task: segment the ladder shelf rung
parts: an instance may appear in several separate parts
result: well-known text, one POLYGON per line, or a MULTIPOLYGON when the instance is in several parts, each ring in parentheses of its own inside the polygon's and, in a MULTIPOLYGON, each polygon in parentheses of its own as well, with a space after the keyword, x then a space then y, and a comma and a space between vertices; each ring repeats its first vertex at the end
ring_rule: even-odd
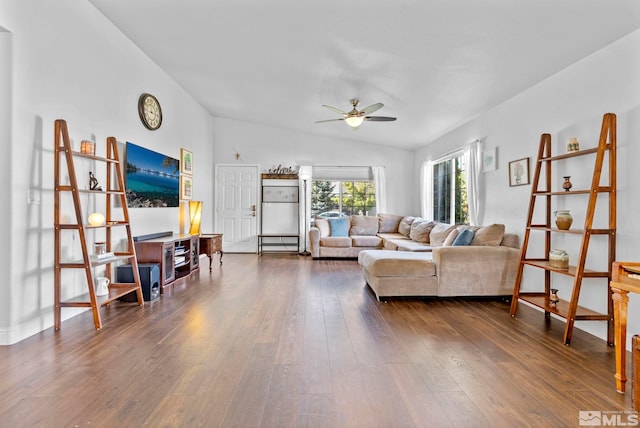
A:
MULTIPOLYGON (((570 302, 562 299, 554 305, 552 305, 547 295, 540 295, 540 293, 521 293, 518 299, 540 308, 546 311, 566 319, 568 317, 570 302)), ((575 320, 608 320, 610 319, 609 315, 600 313, 580 306, 578 306, 575 316, 575 320)))
MULTIPOLYGON (((119 284, 115 287, 111 284, 109 290, 109 294, 104 296, 96 296, 97 304, 99 306, 104 306, 131 292, 135 292, 137 288, 134 284, 119 284)), ((89 294, 86 293, 74 298, 60 302, 60 307, 91 307, 91 302, 89 294)))
MULTIPOLYGON (((559 268, 549 265, 548 260, 544 259, 526 259, 522 260, 523 265, 527 265, 569 276, 575 276, 577 271, 576 266, 571 266, 567 269, 563 269, 559 268)), ((609 278, 609 271, 597 271, 586 269, 584 269, 583 273, 583 277, 596 278, 609 278)))

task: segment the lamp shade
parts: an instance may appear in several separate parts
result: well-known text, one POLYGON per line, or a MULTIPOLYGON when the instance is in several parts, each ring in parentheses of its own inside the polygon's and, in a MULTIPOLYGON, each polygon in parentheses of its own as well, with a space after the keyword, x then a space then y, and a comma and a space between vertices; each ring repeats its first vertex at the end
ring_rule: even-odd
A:
POLYGON ((95 226, 101 226, 105 224, 105 217, 102 213, 98 212, 93 212, 95 213, 91 213, 88 217, 88 221, 90 225, 95 226))
POLYGON ((200 235, 201 223, 202 201, 189 201, 190 232, 190 234, 195 235, 200 235))

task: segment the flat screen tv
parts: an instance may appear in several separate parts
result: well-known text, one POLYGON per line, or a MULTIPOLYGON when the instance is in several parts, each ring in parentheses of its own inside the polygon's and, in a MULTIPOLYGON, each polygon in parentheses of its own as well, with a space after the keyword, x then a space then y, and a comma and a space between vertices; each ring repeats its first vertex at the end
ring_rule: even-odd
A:
POLYGON ((153 151, 127 141, 126 146, 126 188, 127 206, 131 208, 154 207, 179 207, 179 160, 153 151))

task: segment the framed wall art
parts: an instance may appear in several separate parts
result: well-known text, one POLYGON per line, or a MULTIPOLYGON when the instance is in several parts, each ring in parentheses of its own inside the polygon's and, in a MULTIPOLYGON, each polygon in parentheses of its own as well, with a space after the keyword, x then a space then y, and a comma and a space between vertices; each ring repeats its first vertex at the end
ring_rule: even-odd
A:
POLYGON ((481 168, 482 172, 488 172, 496 170, 497 166, 496 151, 496 147, 483 151, 481 155, 481 159, 482 163, 481 168))
POLYGON ((529 163, 529 158, 527 157, 509 162, 509 185, 514 186, 525 185, 530 184, 529 163))
POLYGON ((180 173, 185 174, 192 175, 193 173, 192 164, 193 156, 192 152, 186 149, 182 148, 180 150, 180 173))
POLYGON ((180 200, 192 200, 192 188, 193 184, 192 181, 192 177, 184 175, 180 175, 180 200))

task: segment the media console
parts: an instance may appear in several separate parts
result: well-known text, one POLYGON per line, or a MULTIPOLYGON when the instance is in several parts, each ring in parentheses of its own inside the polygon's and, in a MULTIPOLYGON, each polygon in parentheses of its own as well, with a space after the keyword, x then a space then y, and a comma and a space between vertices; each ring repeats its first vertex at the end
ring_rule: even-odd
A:
POLYGON ((134 237, 136 256, 138 263, 156 263, 160 265, 160 288, 161 294, 164 294, 166 287, 173 286, 177 280, 188 277, 199 269, 199 235, 178 234, 171 232, 162 232, 134 237))

